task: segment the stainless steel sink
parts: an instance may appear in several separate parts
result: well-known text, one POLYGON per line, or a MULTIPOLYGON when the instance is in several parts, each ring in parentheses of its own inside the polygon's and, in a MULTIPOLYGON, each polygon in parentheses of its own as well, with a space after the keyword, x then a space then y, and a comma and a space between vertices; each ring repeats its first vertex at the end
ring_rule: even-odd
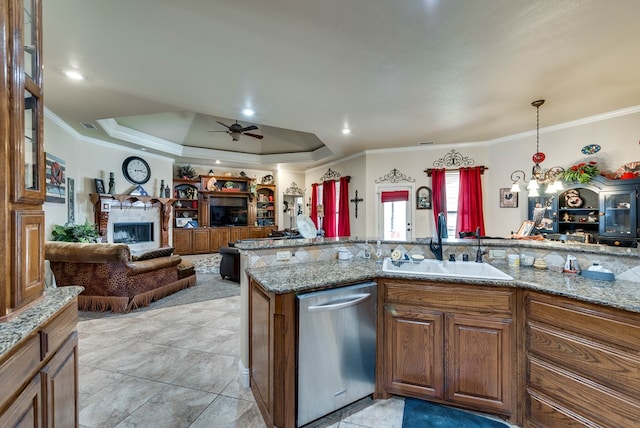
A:
POLYGON ((465 262, 456 261, 458 262, 441 261, 433 259, 426 259, 418 262, 409 260, 404 260, 394 261, 389 258, 385 258, 383 262, 382 271, 390 273, 411 274, 423 276, 436 277, 447 277, 470 278, 498 280, 513 280, 513 277, 487 263, 465 262))

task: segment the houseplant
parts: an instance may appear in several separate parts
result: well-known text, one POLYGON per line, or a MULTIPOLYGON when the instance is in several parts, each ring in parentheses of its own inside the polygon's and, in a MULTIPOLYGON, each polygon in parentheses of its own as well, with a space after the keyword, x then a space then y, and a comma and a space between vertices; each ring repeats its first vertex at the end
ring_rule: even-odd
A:
POLYGON ((177 168, 177 176, 184 179, 192 179, 196 178, 197 175, 195 171, 191 165, 183 165, 177 168))
POLYGON ((97 242, 98 234, 96 226, 87 222, 81 225, 71 223, 67 223, 63 225, 53 225, 53 229, 52 233, 53 237, 53 241, 76 242, 90 243, 97 242))
POLYGON ((587 183, 591 181, 595 176, 599 174, 599 170, 597 162, 591 161, 587 163, 581 163, 572 166, 564 172, 562 177, 564 181, 576 181, 582 183, 587 183))

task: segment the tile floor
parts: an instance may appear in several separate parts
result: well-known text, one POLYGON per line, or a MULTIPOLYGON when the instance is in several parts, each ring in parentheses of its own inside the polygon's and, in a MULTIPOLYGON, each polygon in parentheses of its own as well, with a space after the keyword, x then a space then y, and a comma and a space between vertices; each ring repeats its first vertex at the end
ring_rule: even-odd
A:
MULTIPOLYGON (((113 427, 166 428, 171 427, 236 428, 264 428, 265 426, 250 390, 242 388, 237 378, 238 357, 239 353, 240 296, 225 298, 93 319, 83 319, 78 323, 79 339, 79 362, 80 426, 86 428, 113 427)), ((404 404, 402 397, 376 401, 366 398, 309 425, 308 428, 401 428, 404 404)))
MULTIPOLYGON (((237 378, 240 318, 239 314, 240 296, 80 321, 79 326, 80 427, 163 427, 216 427, 261 428, 265 426, 250 390, 242 388, 237 378)), ((315 428, 323 427, 340 428, 401 428, 404 403, 402 399, 375 401, 366 399, 311 425, 315 428)))

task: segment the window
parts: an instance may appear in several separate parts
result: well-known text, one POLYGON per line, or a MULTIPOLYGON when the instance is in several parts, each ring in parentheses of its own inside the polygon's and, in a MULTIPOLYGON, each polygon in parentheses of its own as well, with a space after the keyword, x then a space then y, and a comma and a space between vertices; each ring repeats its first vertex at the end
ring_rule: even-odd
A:
POLYGON ((457 221, 458 199, 460 183, 459 171, 449 171, 445 173, 446 175, 446 185, 447 207, 447 230, 449 237, 454 237, 456 229, 457 221))

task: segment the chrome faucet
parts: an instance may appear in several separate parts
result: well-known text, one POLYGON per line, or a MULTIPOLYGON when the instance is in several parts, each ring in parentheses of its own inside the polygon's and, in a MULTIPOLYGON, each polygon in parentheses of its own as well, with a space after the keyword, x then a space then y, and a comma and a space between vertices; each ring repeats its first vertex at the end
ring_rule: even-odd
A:
POLYGON ((478 241, 478 247, 477 249, 475 262, 478 263, 482 263, 483 261, 483 253, 480 247, 481 243, 480 231, 480 227, 477 227, 476 232, 476 237, 478 241))
POLYGON ((430 244, 430 249, 438 260, 442 261, 443 259, 442 242, 442 238, 448 236, 446 230, 446 220, 445 215, 442 211, 438 214, 437 229, 437 237, 438 241, 437 244, 433 244, 433 239, 431 239, 430 244))

